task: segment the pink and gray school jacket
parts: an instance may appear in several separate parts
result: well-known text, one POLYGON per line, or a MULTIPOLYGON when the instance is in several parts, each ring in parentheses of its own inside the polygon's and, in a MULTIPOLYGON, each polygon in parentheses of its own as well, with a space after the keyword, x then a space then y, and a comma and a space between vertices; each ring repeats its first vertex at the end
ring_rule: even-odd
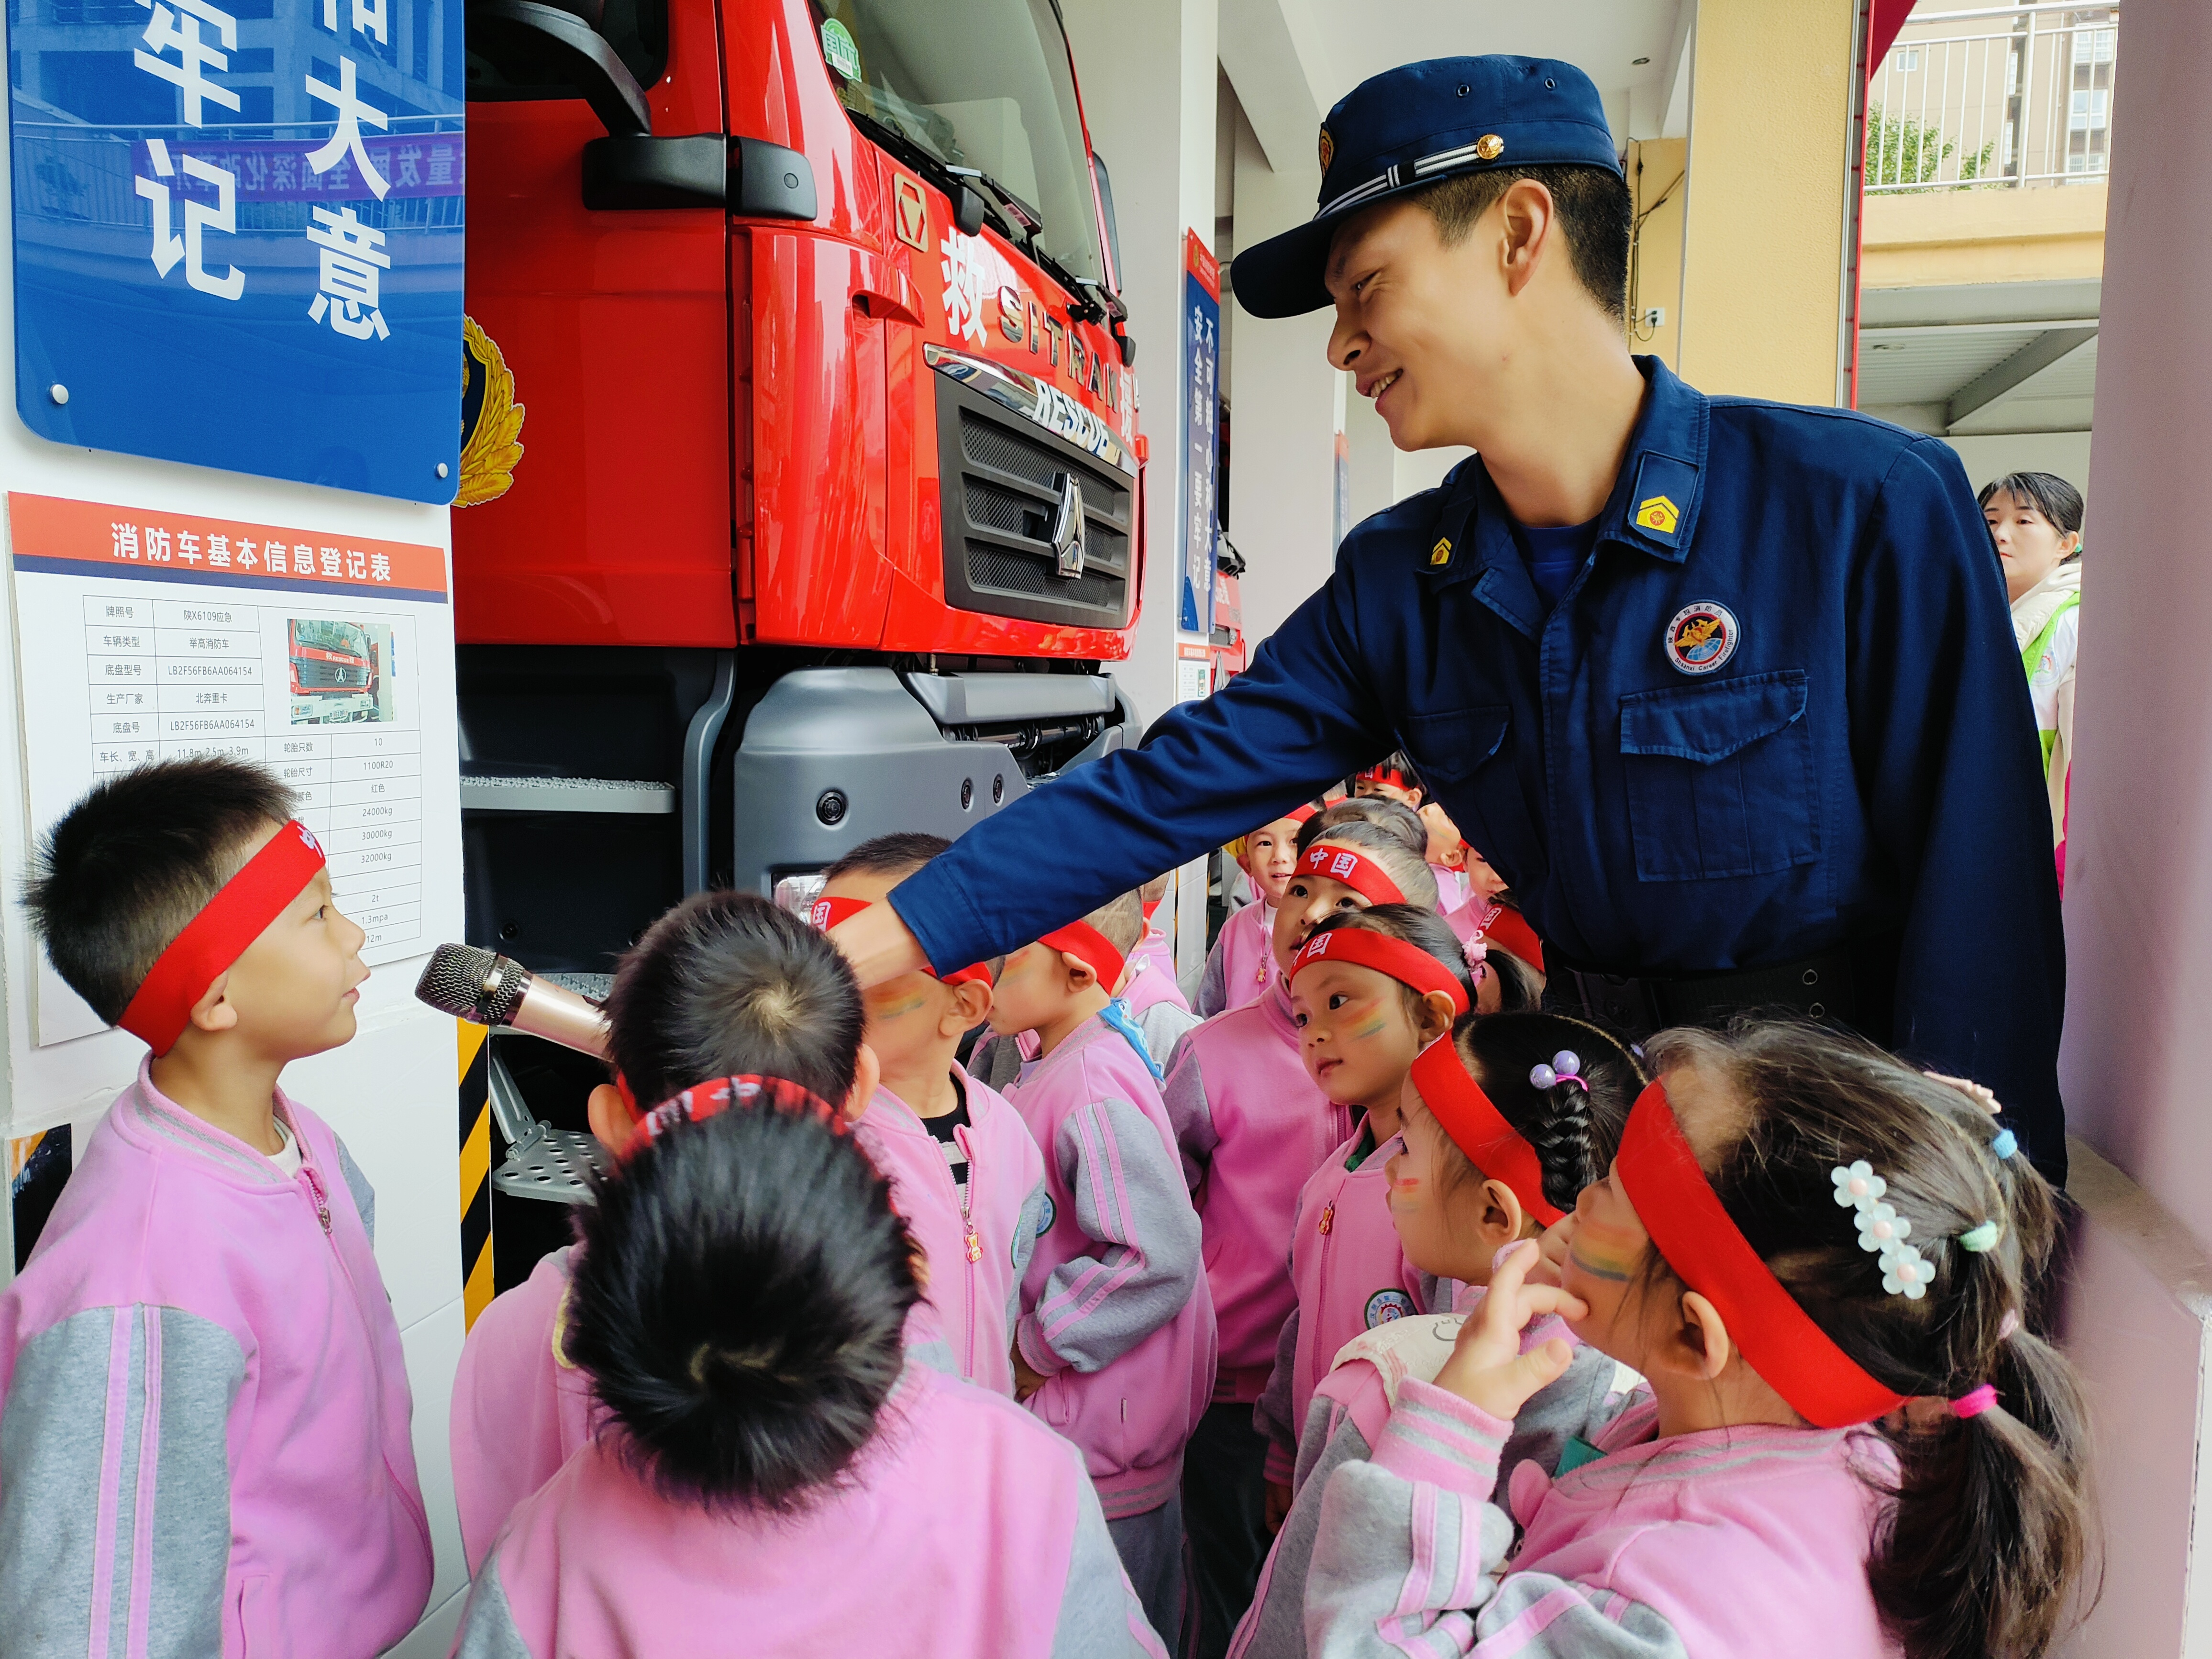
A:
POLYGON ((1784 1646, 1793 1659, 1893 1659, 1902 1650, 1883 1632, 1866 1575, 1872 1536, 1884 1513, 1877 1486, 1895 1480, 1894 1454, 1872 1431, 1744 1425, 1656 1439, 1656 1410, 1646 1397, 1593 1437, 1603 1456, 1555 1477, 1523 1462, 1507 1482, 1510 1512, 1492 1502, 1502 1452, 1515 1427, 1426 1382, 1406 1381, 1370 1460, 1345 1463, 1327 1479, 1304 1607, 1306 1644, 1317 1659, 1461 1653, 1508 1659, 1765 1659, 1784 1646), (1526 1534, 1517 1552, 1512 1547, 1516 1520, 1526 1534))
POLYGON ((1349 1109, 1329 1101, 1305 1072, 1286 996, 1276 984, 1256 1002, 1212 1018, 1182 1039, 1165 1079, 1162 1093, 1205 1232, 1205 1261, 1220 1334, 1220 1367, 1214 1399, 1250 1405, 1260 1398, 1273 1374, 1279 1339, 1297 1301, 1289 1267, 1294 1213, 1301 1188, 1351 1131, 1349 1109))
POLYGON ((162 1097, 142 1067, 94 1132, 24 1270, 0 1297, 0 1639, 6 1650, 164 1659, 168 1656, 373 1656, 398 1642, 421 1616, 433 1581, 432 1549, 410 1437, 410 1398, 399 1333, 373 1255, 374 1194, 328 1125, 278 1091, 274 1101, 304 1157, 297 1176, 162 1097))
POLYGON ((1191 1012, 1177 981, 1170 944, 1164 930, 1150 924, 1138 943, 1127 955, 1132 972, 1117 994, 1128 1006, 1133 1015, 1140 1018, 1153 1004, 1167 1002, 1187 1013, 1191 1012))
POLYGON ((518 1507, 471 1589, 454 1652, 464 1659, 619 1659, 740 1652, 763 1659, 861 1654, 878 1659, 977 1655, 1005 1659, 1164 1659, 1130 1587, 1079 1455, 1010 1401, 910 1364, 847 1482, 790 1517, 711 1511, 662 1499, 623 1460, 615 1436, 589 1443, 518 1507))
POLYGON ((1238 909, 1225 920, 1208 955, 1201 979, 1194 1012, 1206 1018, 1257 1000, 1280 976, 1271 946, 1274 909, 1261 900, 1238 909))
POLYGON ((1043 1153, 1048 1200, 1025 1277, 1016 1340, 1026 1362, 1047 1381, 1025 1403, 1033 1413, 1080 1449, 1109 1520, 1146 1513, 1164 1504, 1179 1487, 1183 1450, 1212 1391, 1216 1359, 1215 1320, 1200 1261, 1201 1232, 1176 1164, 1173 1138, 1150 1070, 1125 1036, 1095 1016, 1070 1035, 1007 1093, 1043 1153))
MULTIPOLYGON (((1328 1480, 1344 1463, 1370 1458, 1391 1414, 1397 1392, 1409 1377, 1431 1382, 1455 1345, 1466 1314, 1479 1306, 1487 1289, 1474 1286, 1463 1300, 1461 1314, 1417 1316, 1380 1326, 1350 1343, 1316 1389, 1297 1447, 1292 1505, 1265 1560, 1254 1599, 1232 1639, 1228 1659, 1305 1659, 1304 1608, 1313 1550, 1328 1480)), ((1555 1337, 1575 1345, 1569 1370, 1525 1402, 1499 1459, 1495 1490, 1502 1497, 1521 1463, 1553 1472, 1572 1438, 1591 1437, 1631 1403, 1626 1388, 1638 1379, 1598 1350, 1581 1344, 1564 1321, 1553 1316, 1533 1322, 1521 1339, 1524 1352, 1555 1337)))
POLYGON ((1438 1285, 1407 1260, 1389 1208, 1388 1158, 1364 1124, 1350 1139, 1333 1150, 1306 1182, 1293 1212, 1290 1269, 1297 1301, 1279 1342, 1273 1376, 1255 1408, 1255 1426, 1270 1440, 1264 1474, 1271 1481, 1291 1485, 1301 1430, 1318 1383, 1328 1375, 1340 1349, 1364 1332, 1408 1316, 1437 1311, 1426 1304, 1438 1285))
POLYGON ((893 1187, 893 1200, 923 1248, 929 1265, 928 1300, 934 1304, 956 1374, 1011 1398, 1013 1389, 1010 1348, 1013 1327, 1020 1316, 1023 1279, 1032 1256, 1048 1196, 1042 1157, 1020 1114, 999 1093, 964 1071, 957 1073, 969 1123, 954 1133, 968 1160, 969 1188, 963 1203, 939 1142, 907 1103, 880 1087, 855 1126, 855 1136, 893 1187))

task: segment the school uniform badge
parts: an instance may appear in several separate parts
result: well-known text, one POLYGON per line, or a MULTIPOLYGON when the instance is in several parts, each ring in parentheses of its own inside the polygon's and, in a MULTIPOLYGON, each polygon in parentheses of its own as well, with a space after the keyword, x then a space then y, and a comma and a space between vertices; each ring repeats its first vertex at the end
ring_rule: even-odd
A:
POLYGON ((1715 602, 1697 602, 1681 608, 1670 621, 1665 632, 1664 647, 1668 660, 1676 670, 1687 675, 1700 676, 1717 671, 1733 656, 1740 640, 1740 624, 1729 609, 1715 602))
POLYGON ((1412 1298, 1403 1290, 1393 1288, 1378 1291, 1368 1299, 1364 1310, 1365 1325, 1369 1329, 1411 1316, 1415 1310, 1412 1298))

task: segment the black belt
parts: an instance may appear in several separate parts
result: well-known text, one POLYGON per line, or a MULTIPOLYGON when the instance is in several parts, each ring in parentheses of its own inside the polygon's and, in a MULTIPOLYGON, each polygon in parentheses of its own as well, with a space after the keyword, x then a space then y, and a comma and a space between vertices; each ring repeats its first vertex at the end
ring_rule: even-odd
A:
POLYGON ((1583 1013, 1636 1038, 1674 1025, 1717 1025, 1741 1012, 1793 1014, 1844 1027, 1887 1047, 1893 1029, 1896 974, 1902 935, 1893 933, 1841 945, 1792 962, 1759 969, 1666 975, 1638 975, 1579 967, 1547 946, 1547 1003, 1563 1012, 1583 1013))

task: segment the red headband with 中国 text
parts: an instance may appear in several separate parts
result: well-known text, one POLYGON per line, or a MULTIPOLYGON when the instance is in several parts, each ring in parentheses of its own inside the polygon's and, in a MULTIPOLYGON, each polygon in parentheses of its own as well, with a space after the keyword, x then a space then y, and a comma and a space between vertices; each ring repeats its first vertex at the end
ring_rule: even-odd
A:
POLYGON ((1405 902, 1403 893, 1379 864, 1348 847, 1321 841, 1310 848, 1298 863, 1295 874, 1322 877, 1338 881, 1375 903, 1405 902))
POLYGON ((1091 968, 1099 985, 1111 994, 1118 982, 1126 965, 1126 958, 1103 935, 1085 921, 1079 921, 1041 936, 1038 942, 1051 949, 1075 956, 1091 968))
POLYGON ((1449 1035, 1432 1042, 1414 1060, 1410 1077, 1425 1105, 1454 1142, 1486 1177, 1504 1182, 1528 1212, 1547 1227, 1555 1224, 1566 1212, 1544 1198, 1542 1166, 1532 1144, 1503 1116, 1481 1085, 1469 1074, 1449 1035))
POLYGON ((324 854, 312 832, 295 819, 286 823, 208 902, 158 957, 117 1024, 147 1042, 157 1058, 168 1053, 188 1024, 191 1008, 219 975, 225 972, 301 893, 325 866, 324 854))
POLYGON ((1357 775, 1358 781, 1375 782, 1401 789, 1410 789, 1418 786, 1399 768, 1383 763, 1378 763, 1361 770, 1357 775))
MULTIPOLYGON (((817 897, 809 908, 808 919, 815 927, 825 933, 859 912, 870 908, 870 902, 846 896, 817 897)), ((988 965, 976 963, 949 975, 938 975, 934 969, 925 966, 922 970, 949 986, 971 981, 993 982, 988 965)))
POLYGON ((1662 1084, 1655 1081, 1642 1093, 1630 1114, 1614 1165, 1624 1191, 1666 1264, 1685 1285, 1712 1303, 1747 1364, 1794 1408, 1818 1428, 1841 1428, 1875 1420, 1901 1407, 1906 1397, 1883 1386, 1848 1356, 1812 1319, 1748 1243, 1721 1203, 1681 1130, 1662 1084))
POLYGON ((1369 928, 1354 926, 1339 926, 1311 934, 1295 955, 1288 977, 1293 981, 1304 969, 1322 959, 1373 969, 1423 994, 1433 992, 1446 994, 1451 1000, 1455 1015, 1468 1012, 1468 994, 1449 968, 1419 946, 1369 928))

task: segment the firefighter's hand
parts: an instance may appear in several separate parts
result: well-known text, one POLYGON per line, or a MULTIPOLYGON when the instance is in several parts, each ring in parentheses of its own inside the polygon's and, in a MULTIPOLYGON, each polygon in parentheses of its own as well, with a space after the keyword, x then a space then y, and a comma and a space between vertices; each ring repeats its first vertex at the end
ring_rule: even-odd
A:
POLYGON ((846 956, 863 988, 930 965, 918 941, 889 903, 874 903, 836 925, 827 935, 846 956))

